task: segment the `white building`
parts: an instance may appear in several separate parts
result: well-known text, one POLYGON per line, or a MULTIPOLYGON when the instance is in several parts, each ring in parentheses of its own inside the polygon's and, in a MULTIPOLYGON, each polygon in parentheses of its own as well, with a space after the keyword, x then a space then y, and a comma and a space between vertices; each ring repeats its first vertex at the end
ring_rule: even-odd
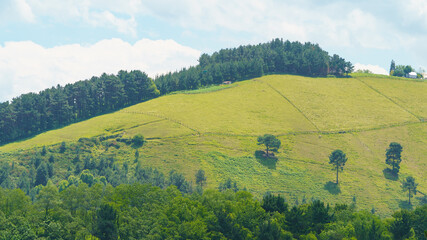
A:
POLYGON ((413 79, 417 78, 417 73, 415 72, 411 72, 409 73, 408 73, 407 77, 409 78, 413 78, 413 79))

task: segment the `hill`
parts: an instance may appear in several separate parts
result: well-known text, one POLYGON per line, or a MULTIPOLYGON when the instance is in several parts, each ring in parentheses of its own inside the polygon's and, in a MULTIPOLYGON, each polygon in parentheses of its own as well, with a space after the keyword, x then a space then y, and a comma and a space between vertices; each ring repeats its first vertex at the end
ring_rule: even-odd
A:
POLYGON ((135 149, 121 141, 142 133, 148 141, 139 151, 140 155, 138 160, 141 165, 154 167, 165 173, 173 169, 183 173, 189 179, 193 180, 197 169, 205 170, 210 188, 216 188, 220 182, 230 178, 259 197, 267 191, 282 194, 291 204, 316 198, 330 203, 356 201, 359 208, 369 210, 374 207, 380 215, 386 216, 405 204, 406 198, 400 187, 400 181, 411 174, 419 184, 418 191, 427 192, 425 173, 427 169, 427 126, 425 120, 427 116, 427 82, 409 80, 397 78, 386 78, 373 75, 355 75, 351 78, 314 78, 289 75, 270 75, 229 85, 167 95, 108 114, 97 117, 59 129, 43 133, 29 139, 0 146, 0 158, 19 163, 14 171, 16 180, 45 145, 48 152, 42 159, 51 155, 60 160, 55 162, 55 175, 51 179, 56 183, 69 176, 75 166, 72 161, 76 156, 98 160, 105 156, 110 156, 120 165, 128 163, 130 173, 136 168, 135 149), (266 133, 275 134, 282 142, 282 147, 277 154, 278 162, 272 162, 257 158, 254 153, 262 148, 256 144, 256 137, 266 133), (390 142, 399 142, 403 147, 403 157, 399 179, 391 179, 387 174, 384 153, 390 142), (341 149, 349 156, 344 171, 340 176, 341 184, 339 189, 333 186, 334 174, 328 162, 328 155, 335 149, 341 149), (65 142, 71 148, 62 155, 58 150, 61 142, 65 142), (82 145, 86 138, 97 139, 100 143, 82 145))

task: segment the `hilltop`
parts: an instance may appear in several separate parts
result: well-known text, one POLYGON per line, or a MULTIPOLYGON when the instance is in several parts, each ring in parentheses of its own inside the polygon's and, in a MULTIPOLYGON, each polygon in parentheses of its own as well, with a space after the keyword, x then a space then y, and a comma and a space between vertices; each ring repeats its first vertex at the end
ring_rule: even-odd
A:
POLYGON ((317 199, 331 203, 356 201, 359 208, 368 210, 375 208, 380 215, 385 216, 404 205, 406 198, 400 187, 400 181, 411 174, 419 184, 418 191, 427 192, 425 173, 427 166, 427 126, 425 120, 427 116, 427 82, 357 74, 350 78, 316 78, 291 75, 271 75, 227 85, 170 94, 108 114, 37 135, 29 139, 0 146, 1 158, 18 164, 15 180, 45 145, 49 152, 43 159, 51 155, 63 160, 55 162, 55 176, 51 179, 57 183, 74 171, 73 159, 77 154, 82 159, 88 157, 96 161, 106 156, 112 156, 119 166, 125 163, 129 165, 129 175, 136 168, 135 149, 119 140, 142 134, 147 140, 146 144, 138 150, 140 154, 138 160, 141 165, 153 167, 166 174, 172 169, 184 173, 187 179, 194 180, 194 175, 199 168, 205 170, 209 188, 216 188, 220 182, 230 178, 260 198, 267 191, 283 195, 291 204, 317 199), (276 154, 278 162, 269 162, 255 158, 255 151, 262 149, 256 142, 256 137, 266 133, 278 135, 283 145, 276 154), (390 142, 399 142, 403 147, 403 158, 399 180, 389 178, 385 172, 385 151, 390 142), (334 174, 328 162, 328 155, 335 149, 342 149, 349 159, 340 178, 342 182, 339 190, 333 187, 334 174), (63 141, 70 147, 62 156, 57 150, 63 141), (86 139, 97 139, 101 143, 81 145, 86 139))

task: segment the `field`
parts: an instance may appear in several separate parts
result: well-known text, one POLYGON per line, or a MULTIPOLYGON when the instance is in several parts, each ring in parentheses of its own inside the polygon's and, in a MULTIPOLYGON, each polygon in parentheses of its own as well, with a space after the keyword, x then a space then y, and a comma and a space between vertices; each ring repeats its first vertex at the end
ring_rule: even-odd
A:
MULTIPOLYGON (((174 168, 194 181, 194 174, 199 168, 207 172, 208 187, 214 188, 227 177, 237 181, 240 188, 246 188, 259 198, 267 191, 283 194, 291 204, 317 199, 332 203, 341 202, 350 203, 355 199, 358 208, 370 210, 374 207, 379 215, 386 216, 406 203, 406 194, 400 189, 401 180, 410 175, 419 183, 418 190, 427 193, 427 158, 427 101, 427 82, 411 81, 403 79, 356 75, 352 78, 311 78, 288 75, 271 75, 222 87, 215 87, 172 94, 126 108, 119 111, 38 135, 32 138, 0 147, 0 157, 20 162, 19 153, 37 147, 54 145, 63 141, 75 143, 79 138, 118 134, 129 136, 141 133, 149 140, 141 150, 140 160, 143 165, 156 167, 166 173, 174 168), (256 137, 266 133, 278 135, 283 144, 277 154, 278 162, 257 158, 255 152, 263 148, 256 143, 256 137), (403 148, 400 179, 389 179, 385 171, 385 151, 390 142, 399 142, 403 148), (328 162, 328 155, 335 149, 342 149, 349 159, 340 177, 340 188, 334 187, 335 174, 328 162)), ((134 150, 127 145, 110 151, 120 156, 119 162, 132 161, 134 150)), ((413 202, 419 203, 416 197, 413 202)))

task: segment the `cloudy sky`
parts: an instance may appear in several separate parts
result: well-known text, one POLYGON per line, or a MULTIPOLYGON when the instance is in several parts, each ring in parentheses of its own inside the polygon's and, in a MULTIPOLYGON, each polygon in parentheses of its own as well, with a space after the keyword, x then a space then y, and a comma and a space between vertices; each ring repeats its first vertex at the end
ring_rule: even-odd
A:
POLYGON ((336 53, 350 61, 358 68, 369 69, 377 73, 387 73, 392 59, 398 64, 412 65, 416 70, 427 69, 427 0, 386 1, 380 0, 250 0, 181 0, 60 0, 0 0, 0 101, 10 100, 20 94, 32 91, 36 92, 48 87, 86 79, 104 73, 115 73, 119 70, 140 69, 153 77, 157 74, 196 64, 201 53, 211 53, 220 49, 267 42, 274 38, 282 38, 286 40, 317 43, 331 54, 336 53))

